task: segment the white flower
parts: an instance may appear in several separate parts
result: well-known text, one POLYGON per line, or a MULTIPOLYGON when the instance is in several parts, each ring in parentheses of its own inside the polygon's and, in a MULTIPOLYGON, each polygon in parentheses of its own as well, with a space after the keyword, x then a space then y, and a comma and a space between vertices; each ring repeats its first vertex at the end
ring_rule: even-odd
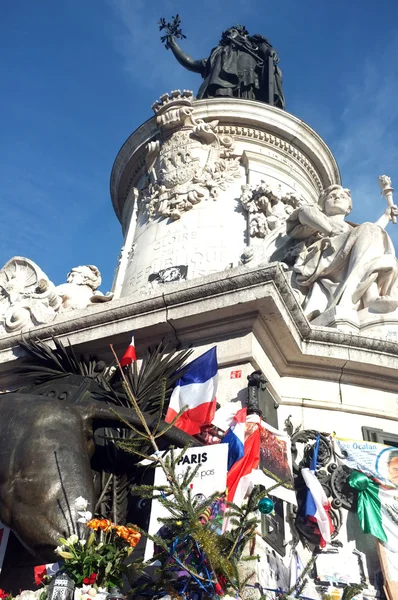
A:
POLYGON ((77 543, 79 540, 78 536, 76 534, 72 534, 71 536, 67 538, 67 545, 70 546, 71 546, 77 543))
POLYGON ((79 517, 81 518, 77 519, 77 522, 82 523, 86 523, 92 519, 92 513, 89 511, 80 511, 77 513, 81 516, 79 517))
POLYGON ((59 554, 60 552, 64 551, 65 547, 62 545, 57 547, 56 546, 55 552, 59 554))
POLYGON ((90 585, 83 584, 81 588, 75 588, 74 596, 74 600, 90 600, 90 598, 87 593, 88 591, 91 587, 90 585))
POLYGON ((86 545, 87 541, 88 540, 82 539, 80 539, 79 542, 82 547, 84 547, 86 545))
POLYGON ((88 591, 88 595, 91 597, 95 597, 97 594, 97 590, 96 592, 95 588, 91 587, 90 588, 88 591))
POLYGON ((31 590, 23 590, 16 598, 19 600, 36 600, 36 592, 31 590))
POLYGON ((85 511, 86 510, 88 505, 88 501, 84 498, 81 496, 75 500, 75 506, 77 510, 85 511))

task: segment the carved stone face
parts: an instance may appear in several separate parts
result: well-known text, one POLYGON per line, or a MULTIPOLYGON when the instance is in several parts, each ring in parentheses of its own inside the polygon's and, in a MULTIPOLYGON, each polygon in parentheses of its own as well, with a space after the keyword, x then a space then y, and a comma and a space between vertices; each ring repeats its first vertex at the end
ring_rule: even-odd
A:
POLYGON ((100 276, 95 274, 92 269, 87 266, 81 266, 79 267, 72 268, 67 277, 67 283, 71 283, 77 285, 86 285, 90 287, 94 290, 98 288, 101 282, 100 276))
POLYGON ((352 205, 351 199, 349 195, 345 192, 343 188, 337 188, 330 191, 325 200, 324 205, 324 211, 327 216, 342 215, 346 215, 351 211, 352 205))

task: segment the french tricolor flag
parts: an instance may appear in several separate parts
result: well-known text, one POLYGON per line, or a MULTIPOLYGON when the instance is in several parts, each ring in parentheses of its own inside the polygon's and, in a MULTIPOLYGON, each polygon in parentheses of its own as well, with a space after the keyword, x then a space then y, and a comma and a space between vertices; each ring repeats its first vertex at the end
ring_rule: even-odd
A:
POLYGON ((325 548, 326 544, 331 542, 331 534, 335 530, 329 514, 330 508, 330 504, 326 496, 325 492, 316 476, 316 470, 320 440, 320 435, 318 435, 314 448, 313 455, 309 469, 304 467, 301 471, 302 475, 308 489, 307 494, 305 508, 305 515, 312 521, 316 522, 321 536, 320 546, 325 548))
POLYGON ((214 347, 191 362, 182 376, 177 382, 171 396, 169 405, 165 419, 166 423, 171 423, 181 410, 186 406, 186 409, 174 424, 179 428, 191 435, 199 434, 203 426, 211 424, 216 410, 216 396, 218 376, 218 368, 216 351, 216 347, 214 347))
POLYGON ((227 500, 236 504, 241 505, 247 493, 253 486, 253 473, 258 469, 260 458, 261 424, 261 420, 258 415, 254 414, 246 418, 245 431, 244 452, 242 457, 234 463, 228 471, 227 478, 227 483, 228 493, 227 500))
POLYGON ((245 431, 247 414, 247 408, 241 408, 235 415, 232 423, 230 427, 222 440, 222 443, 229 443, 228 456, 228 472, 234 464, 244 456, 245 431))
POLYGON ((54 563, 50 564, 46 564, 34 567, 34 576, 35 584, 38 586, 46 582, 45 577, 51 577, 55 576, 60 569, 59 563, 54 563))
POLYGON ((134 337, 134 333, 132 333, 132 339, 126 351, 120 361, 120 364, 122 367, 127 366, 131 364, 137 360, 136 357, 136 353, 134 337))

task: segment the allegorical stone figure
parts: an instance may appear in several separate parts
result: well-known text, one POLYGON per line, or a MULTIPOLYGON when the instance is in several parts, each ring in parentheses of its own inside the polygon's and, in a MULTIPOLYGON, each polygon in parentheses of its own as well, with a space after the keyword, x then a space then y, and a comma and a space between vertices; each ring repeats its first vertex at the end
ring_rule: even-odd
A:
POLYGON ((256 100, 284 109, 286 104, 282 88, 282 73, 278 66, 279 59, 275 50, 266 38, 258 34, 251 36, 244 26, 238 25, 232 27, 223 32, 218 46, 213 49, 208 58, 194 60, 181 49, 177 42, 176 37, 184 37, 178 29, 179 19, 177 15, 178 20, 168 24, 161 20, 161 29, 166 29, 167 34, 161 39, 166 43, 166 48, 170 48, 180 64, 189 70, 201 74, 204 80, 197 94, 197 99, 210 98, 240 98, 256 100))
POLYGON ((113 297, 112 294, 103 295, 97 288, 101 285, 101 274, 97 267, 92 265, 73 267, 67 276, 67 282, 56 287, 56 293, 61 297, 61 305, 59 310, 76 309, 85 308, 91 304, 110 301, 113 297))
POLYGON ((388 223, 398 215, 398 208, 393 205, 387 207, 383 215, 374 223, 367 222, 357 225, 348 222, 344 219, 351 212, 352 204, 350 191, 338 185, 332 185, 323 192, 317 206, 303 206, 295 210, 286 220, 286 232, 290 237, 304 242, 303 248, 294 265, 293 283, 303 294, 306 313, 313 316, 338 304, 354 310, 366 308, 372 312, 381 313, 393 312, 398 306, 398 263, 391 239, 384 230, 388 223))

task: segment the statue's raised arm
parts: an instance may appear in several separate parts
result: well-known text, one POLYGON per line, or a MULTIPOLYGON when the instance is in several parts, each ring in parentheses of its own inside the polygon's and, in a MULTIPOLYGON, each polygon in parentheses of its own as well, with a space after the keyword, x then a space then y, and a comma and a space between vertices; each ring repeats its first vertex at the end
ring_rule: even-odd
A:
POLYGON ((192 59, 191 57, 182 50, 177 42, 177 38, 185 39, 186 37, 182 32, 180 25, 181 25, 181 20, 178 14, 173 16, 171 22, 168 22, 162 17, 159 22, 159 27, 160 31, 165 30, 165 34, 161 38, 162 43, 164 43, 166 49, 171 49, 174 55, 180 64, 187 69, 194 72, 202 73, 204 67, 205 61, 192 59))
POLYGON ((182 66, 191 71, 199 73, 202 73, 207 59, 201 60, 195 60, 183 51, 178 44, 174 36, 169 36, 167 42, 168 48, 170 48, 178 61, 182 66))
POLYGON ((282 87, 282 74, 277 65, 279 59, 275 50, 265 37, 258 35, 250 36, 246 28, 242 25, 236 25, 223 32, 218 45, 211 52, 207 59, 194 60, 182 50, 177 42, 177 38, 185 38, 180 27, 180 19, 177 14, 168 24, 163 17, 160 21, 160 29, 166 32, 161 39, 167 49, 170 48, 180 64, 189 70, 201 74, 204 80, 197 94, 197 99, 210 98, 239 98, 260 101, 284 109, 285 103, 282 87))

